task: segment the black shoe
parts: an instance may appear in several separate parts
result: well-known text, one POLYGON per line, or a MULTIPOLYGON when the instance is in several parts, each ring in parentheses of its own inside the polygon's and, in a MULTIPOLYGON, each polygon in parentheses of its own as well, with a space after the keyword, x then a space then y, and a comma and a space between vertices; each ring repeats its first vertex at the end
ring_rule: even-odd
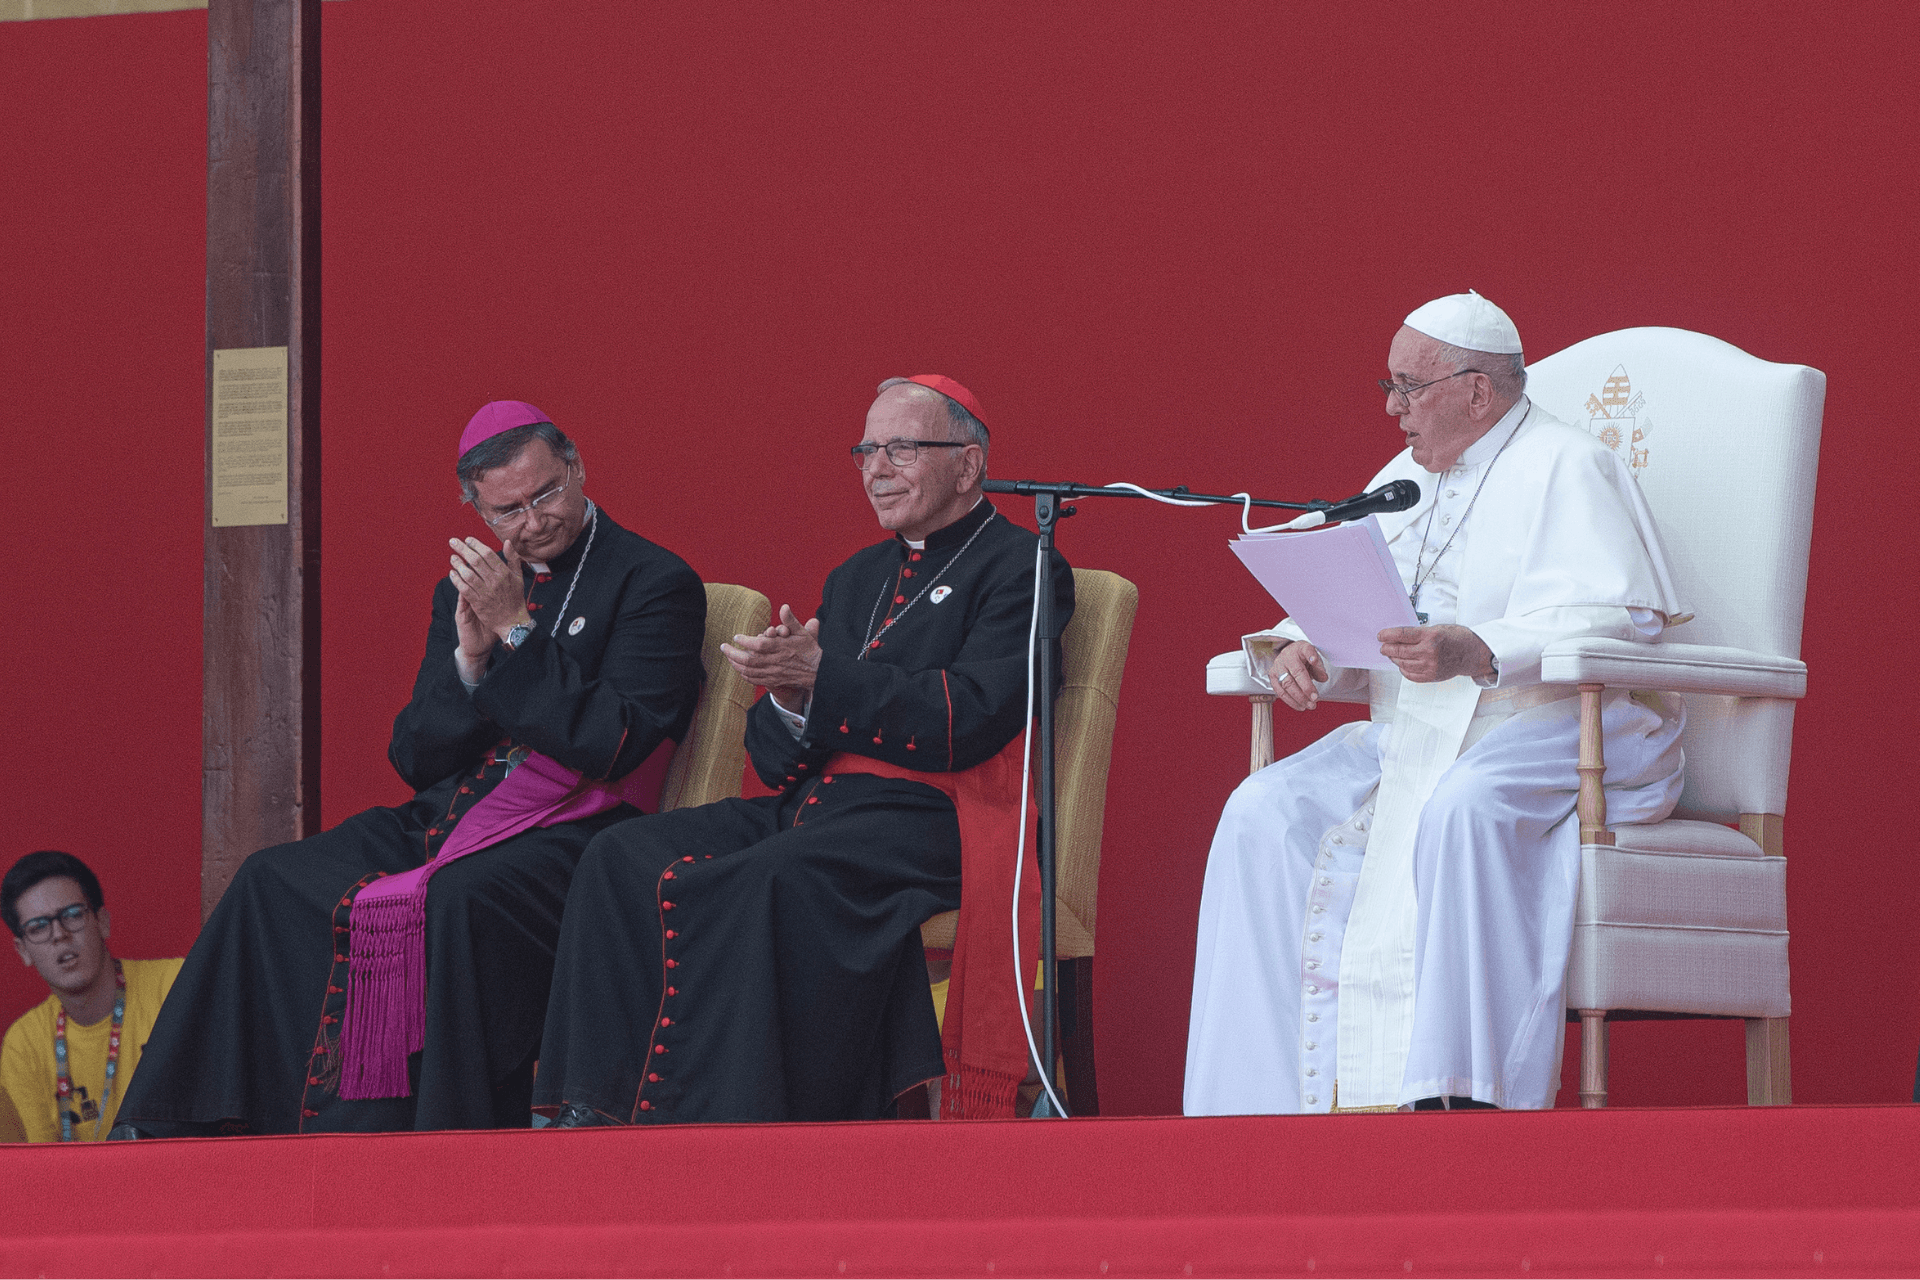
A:
POLYGON ((1494 1104, 1477 1101, 1469 1097, 1449 1096, 1444 1098, 1436 1096, 1417 1100, 1413 1105, 1414 1111, 1435 1111, 1494 1110, 1499 1109, 1494 1104))
POLYGON ((106 1136, 106 1141, 120 1141, 143 1140, 149 1139, 151 1135, 126 1122, 120 1122, 111 1128, 106 1136))
POLYGON ((548 1126, 544 1126, 551 1129, 619 1126, 620 1122, 609 1116, 583 1104, 565 1103, 548 1126))

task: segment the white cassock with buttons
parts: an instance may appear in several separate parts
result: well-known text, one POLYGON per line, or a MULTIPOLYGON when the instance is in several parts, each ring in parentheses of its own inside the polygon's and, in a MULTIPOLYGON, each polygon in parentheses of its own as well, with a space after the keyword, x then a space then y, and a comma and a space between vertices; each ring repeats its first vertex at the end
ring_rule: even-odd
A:
MULTIPOLYGON (((1399 1107, 1425 1097, 1463 1096, 1511 1109, 1553 1105, 1565 1022, 1562 1000, 1580 861, 1577 817, 1578 691, 1539 683, 1541 650, 1557 639, 1594 636, 1650 642, 1680 611, 1651 516, 1632 474, 1609 449, 1522 399, 1447 471, 1431 475, 1403 451, 1367 487, 1407 477, 1422 487, 1418 505, 1379 519, 1401 574, 1429 623, 1468 625, 1493 651, 1498 672, 1486 686, 1466 677, 1420 685, 1388 673, 1334 669, 1322 691, 1369 692, 1372 720, 1349 724, 1245 780, 1228 800, 1211 847, 1202 897, 1184 1095, 1186 1114, 1277 1113, 1399 1107)), ((1664 819, 1681 794, 1683 708, 1676 697, 1609 691, 1603 709, 1609 820, 1630 823, 1664 819)), ((1250 662, 1275 639, 1307 639, 1291 621, 1248 641, 1250 662)))

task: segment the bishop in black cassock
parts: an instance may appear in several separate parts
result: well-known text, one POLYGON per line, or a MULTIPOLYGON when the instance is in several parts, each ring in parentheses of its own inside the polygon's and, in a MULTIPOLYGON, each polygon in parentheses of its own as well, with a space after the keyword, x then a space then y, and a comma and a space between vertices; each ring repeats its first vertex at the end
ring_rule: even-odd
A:
MULTIPOLYGON (((987 436, 971 394, 950 379, 929 375, 883 384, 857 450, 868 495, 891 538, 862 550, 828 575, 817 619, 802 626, 789 610, 761 637, 739 637, 725 651, 745 677, 770 689, 751 709, 745 743, 757 775, 778 793, 625 821, 596 836, 576 874, 563 926, 534 1099, 564 1127, 641 1122, 846 1120, 881 1117, 903 1090, 947 1073, 918 926, 961 904, 961 827, 950 795, 923 781, 865 772, 861 764, 936 775, 978 768, 1016 741, 1025 722, 1037 535, 1008 521, 981 494, 987 436)), ((1062 627, 1073 611, 1072 571, 1056 553, 1046 571, 1062 627)), ((1009 955, 983 960, 977 981, 1016 984, 1009 955)), ((991 856, 1010 880, 1012 842, 991 856)))
POLYGON ((561 911, 575 864, 594 834, 641 812, 623 799, 657 787, 668 754, 686 731, 699 695, 706 595, 698 577, 681 558, 621 526, 581 494, 585 474, 574 445, 530 405, 491 402, 463 435, 459 477, 478 511, 514 551, 504 559, 473 539, 458 543, 454 572, 436 586, 427 643, 411 699, 395 720, 388 758, 416 795, 406 805, 368 810, 315 837, 262 850, 245 861, 200 934, 161 1013, 120 1113, 118 1137, 525 1126, 561 911), (355 900, 368 884, 424 866, 468 822, 489 822, 495 809, 478 808, 515 770, 543 757, 601 807, 581 818, 528 827, 435 869, 425 895, 423 1045, 404 1062, 399 1097, 341 1097, 341 1030, 347 1010, 355 900))

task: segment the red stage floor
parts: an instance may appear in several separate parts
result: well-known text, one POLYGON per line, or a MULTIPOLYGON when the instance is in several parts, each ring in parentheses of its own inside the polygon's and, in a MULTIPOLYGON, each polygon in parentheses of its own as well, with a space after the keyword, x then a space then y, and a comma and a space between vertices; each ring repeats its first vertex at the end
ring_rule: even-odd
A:
POLYGON ((1251 1118, 880 1124, 315 1137, 0 1148, 0 1272, 48 1275, 1160 1275, 1912 1275, 1920 1272, 1920 1106, 1251 1118))

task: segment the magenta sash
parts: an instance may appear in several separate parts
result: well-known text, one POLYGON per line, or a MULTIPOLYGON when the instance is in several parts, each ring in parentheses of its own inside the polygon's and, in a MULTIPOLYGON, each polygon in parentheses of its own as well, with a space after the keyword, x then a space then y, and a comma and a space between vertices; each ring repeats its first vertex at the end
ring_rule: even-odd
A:
POLYGON ((590 780, 544 755, 532 753, 463 816, 437 856, 420 868, 369 882, 354 899, 350 920, 351 942, 347 1002, 342 1026, 340 1096, 351 1100, 408 1096, 407 1056, 423 1048, 425 991, 425 906, 429 878, 445 864, 529 829, 582 819, 626 803, 653 813, 676 743, 662 742, 638 767, 617 782, 590 780))

